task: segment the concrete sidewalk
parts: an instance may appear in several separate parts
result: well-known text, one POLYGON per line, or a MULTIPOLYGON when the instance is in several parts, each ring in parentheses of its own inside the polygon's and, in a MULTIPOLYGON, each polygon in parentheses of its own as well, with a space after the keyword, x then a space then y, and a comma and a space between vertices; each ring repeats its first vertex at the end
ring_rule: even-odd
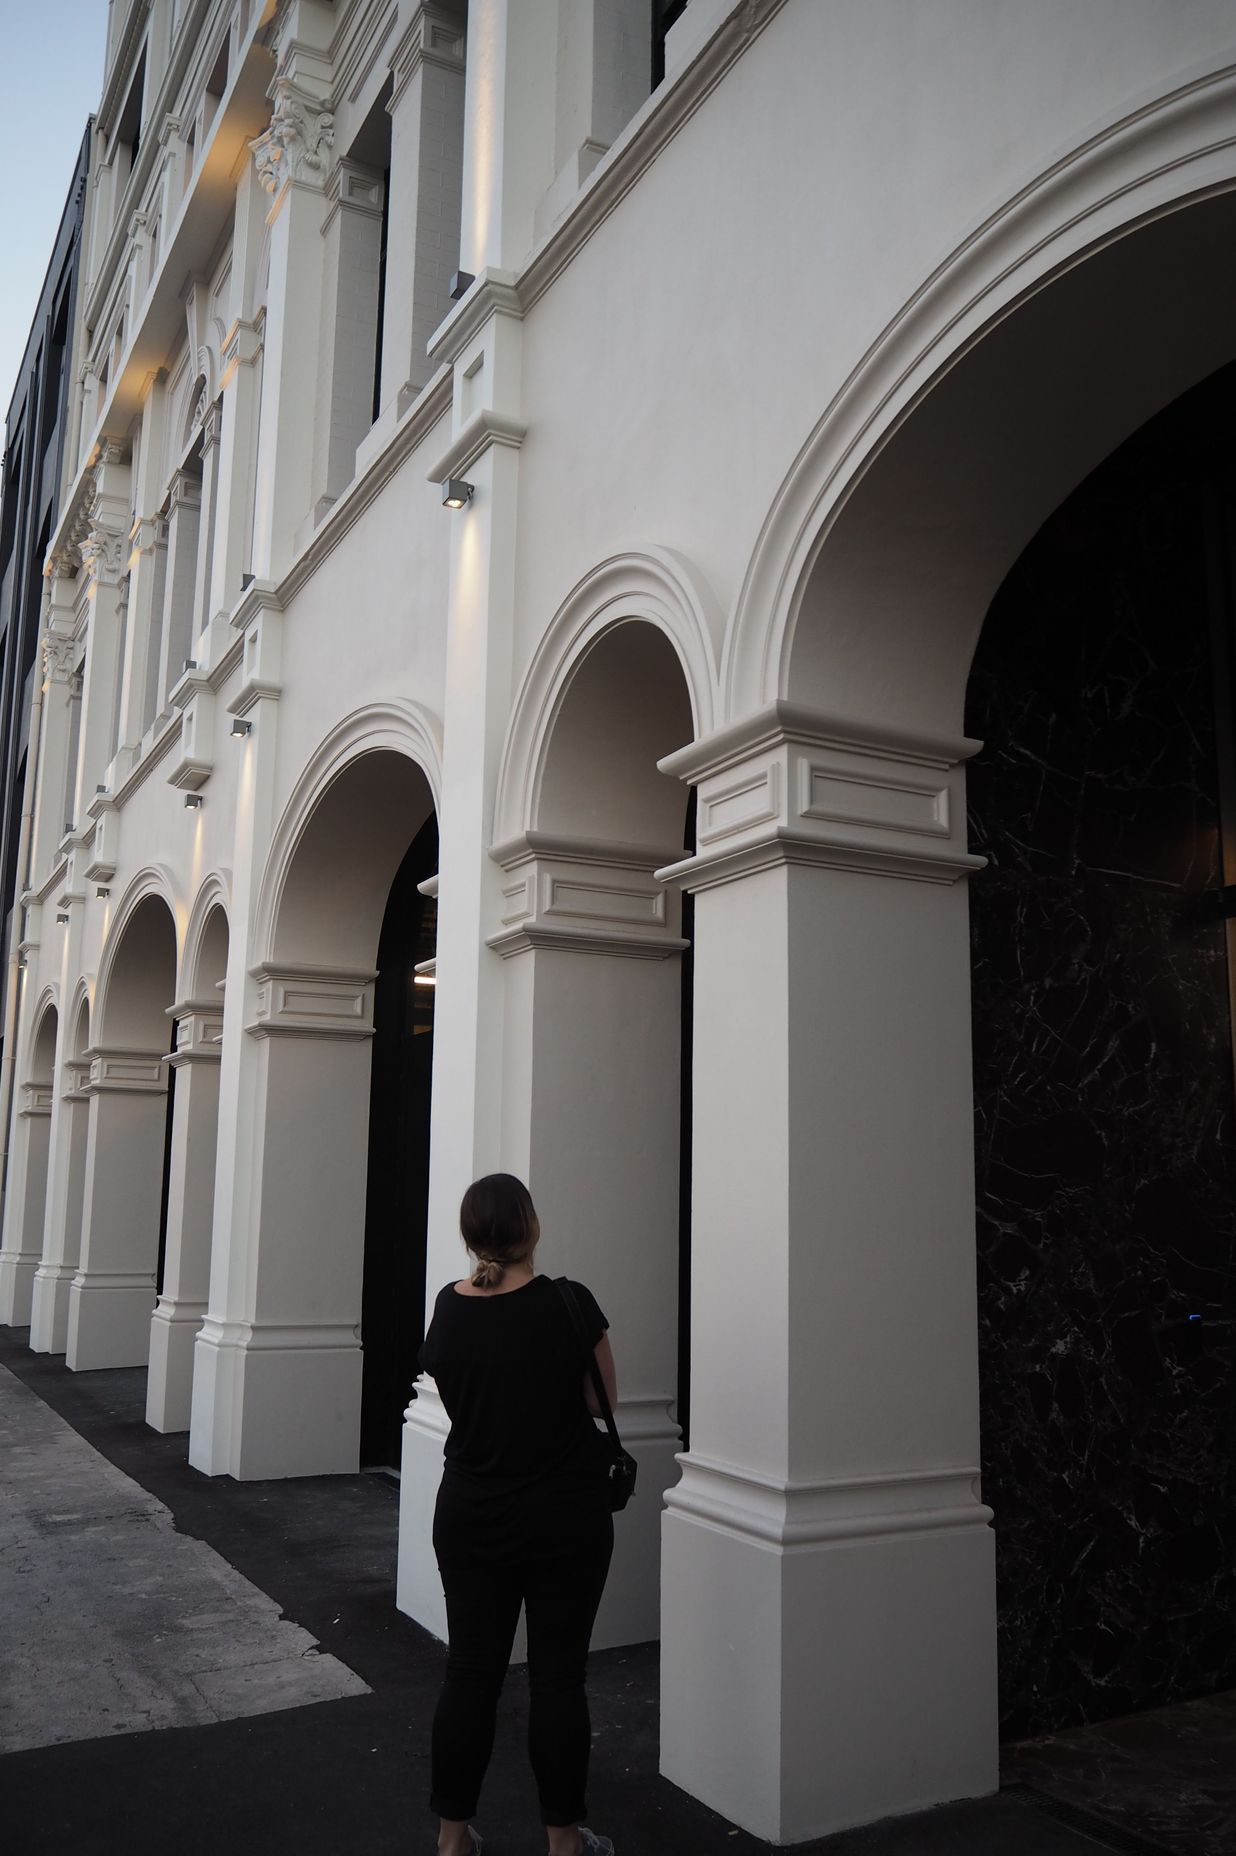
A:
MULTIPOLYGON (((443 1648, 393 1609, 398 1494, 384 1479, 366 1476, 255 1484, 208 1480, 187 1468, 183 1437, 161 1438, 145 1426, 143 1371, 68 1374, 61 1360, 30 1355, 24 1331, 0 1329, 0 1365, 17 1377, 0 1387, 8 1428, 0 1431, 1 1544, 0 1607, 6 1638, 0 1682, 0 1723, 15 1749, 0 1759, 0 1840, 22 1856, 196 1856, 203 1853, 433 1852, 433 1823, 426 1808, 428 1729, 443 1663, 443 1648)), ((1236 1702, 1220 1698, 1010 1750, 1006 1789, 992 1799, 950 1806, 798 1846, 800 1856, 1085 1856, 1099 1850, 1217 1856, 1236 1848, 1236 1702)), ((594 1755, 590 1821, 613 1837, 620 1856, 748 1856, 767 1847, 700 1806, 657 1775, 656 1647, 644 1646, 593 1658, 594 1755)), ((524 1683, 513 1677, 503 1701, 498 1743, 478 1820, 493 1856, 538 1856, 544 1845, 524 1756, 524 1683)))

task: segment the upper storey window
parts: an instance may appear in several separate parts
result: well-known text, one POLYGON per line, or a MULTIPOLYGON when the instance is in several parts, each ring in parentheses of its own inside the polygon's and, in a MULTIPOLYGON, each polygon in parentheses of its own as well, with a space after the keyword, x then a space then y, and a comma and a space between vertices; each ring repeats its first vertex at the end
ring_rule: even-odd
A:
POLYGON ((669 31, 686 10, 688 0, 652 0, 652 60, 651 81, 654 89, 663 81, 665 74, 665 42, 669 31))
POLYGON ((143 49, 116 124, 113 146, 118 194, 123 191, 124 185, 137 159, 141 143, 146 71, 146 53, 143 49))

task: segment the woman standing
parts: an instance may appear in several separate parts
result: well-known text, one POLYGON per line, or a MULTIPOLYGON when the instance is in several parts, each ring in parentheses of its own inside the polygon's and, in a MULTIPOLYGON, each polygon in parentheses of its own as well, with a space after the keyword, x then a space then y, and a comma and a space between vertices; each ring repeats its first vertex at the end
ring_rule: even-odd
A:
MULTIPOLYGON (((439 1856, 474 1856, 482 1841, 470 1825, 492 1748, 496 1710, 522 1603, 526 1614, 530 1695, 529 1749, 551 1856, 613 1851, 613 1843, 583 1827, 591 1727, 584 1686, 588 1645, 612 1554, 613 1526, 606 1486, 607 1451, 589 1412, 596 1407, 578 1336, 557 1285, 532 1269, 540 1229, 527 1187, 511 1175, 494 1174, 473 1182, 461 1202, 461 1232, 477 1263, 471 1277, 448 1285, 439 1293, 421 1355, 422 1368, 435 1380, 451 1423, 432 1536, 446 1600, 449 1637, 447 1670, 433 1725, 431 1806, 440 1815, 439 1856)), ((611 1402, 617 1395, 606 1320, 588 1289, 570 1285, 611 1402)))

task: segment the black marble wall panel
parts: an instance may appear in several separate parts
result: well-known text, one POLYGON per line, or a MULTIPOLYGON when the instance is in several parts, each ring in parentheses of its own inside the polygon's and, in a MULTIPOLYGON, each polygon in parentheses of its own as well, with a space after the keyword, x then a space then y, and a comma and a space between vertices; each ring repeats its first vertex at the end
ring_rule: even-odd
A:
POLYGON ((970 768, 971 845, 991 862, 971 883, 984 1496, 996 1512, 1002 1722, 1007 1734, 1022 1734, 1236 1685, 1236 1425, 1233 1407, 1233 1233, 1236 1217, 1232 1050, 1225 931, 1219 904, 1218 755, 1202 479, 1209 471, 1207 433, 1236 429, 1234 381, 1221 375, 1137 435, 1065 503, 1022 556, 992 606, 972 671, 966 730, 988 744, 970 768))

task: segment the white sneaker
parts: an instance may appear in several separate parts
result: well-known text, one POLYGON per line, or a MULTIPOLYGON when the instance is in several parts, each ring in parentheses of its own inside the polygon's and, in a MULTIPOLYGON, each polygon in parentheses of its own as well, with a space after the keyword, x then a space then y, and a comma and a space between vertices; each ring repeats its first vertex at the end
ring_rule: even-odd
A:
POLYGON ((614 1856, 614 1844, 608 1837, 600 1836, 582 1825, 579 1827, 582 1841, 581 1850, 584 1856, 594 1852, 596 1856, 614 1856))

